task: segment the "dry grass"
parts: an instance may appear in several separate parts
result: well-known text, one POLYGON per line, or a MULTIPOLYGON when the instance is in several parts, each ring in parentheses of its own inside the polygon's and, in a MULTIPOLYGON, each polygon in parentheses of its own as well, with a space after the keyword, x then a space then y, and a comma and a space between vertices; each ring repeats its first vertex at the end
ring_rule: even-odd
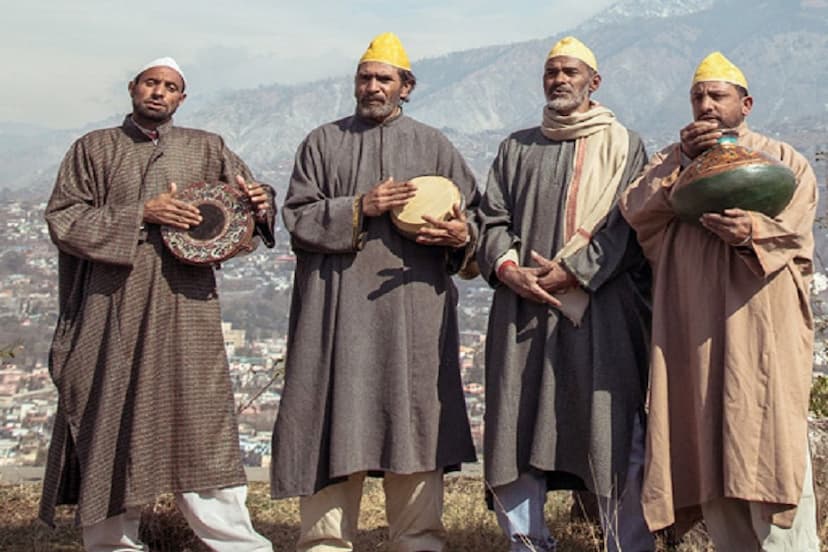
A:
MULTIPOLYGON (((80 533, 73 525, 72 509, 64 508, 59 509, 58 526, 54 531, 40 523, 36 517, 40 489, 38 485, 0 485, 0 550, 7 552, 81 552, 80 533)), ((448 533, 447 552, 503 552, 509 548, 497 525, 493 513, 487 510, 483 498, 483 486, 480 478, 461 476, 446 478, 446 502, 444 520, 448 533)), ((142 538, 154 552, 208 552, 195 537, 175 508, 172 496, 163 496, 153 505, 145 507, 142 528, 142 538)), ((248 503, 256 528, 273 542, 275 551, 290 552, 298 534, 298 503, 295 499, 276 501, 269 500, 267 485, 263 483, 252 483, 248 503)), ((570 501, 567 493, 550 493, 547 508, 547 518, 552 532, 559 541, 559 552, 593 552, 601 550, 599 530, 589 522, 570 522, 570 501)), ((385 524, 381 484, 370 477, 366 484, 360 519, 360 532, 355 544, 356 551, 384 551, 387 528, 385 524)), ((659 538, 659 551, 686 552, 712 550, 702 531, 698 529, 686 536, 682 545, 668 546, 659 538)))

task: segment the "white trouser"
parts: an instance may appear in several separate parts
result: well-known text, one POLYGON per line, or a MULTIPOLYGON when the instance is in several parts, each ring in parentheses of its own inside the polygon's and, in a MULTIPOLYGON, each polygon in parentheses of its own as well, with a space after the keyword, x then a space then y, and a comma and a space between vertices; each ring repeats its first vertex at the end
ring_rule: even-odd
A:
POLYGON ((766 521, 761 504, 738 499, 720 498, 702 504, 702 511, 709 534, 717 550, 724 552, 732 550, 751 552, 819 552, 820 548, 816 523, 816 501, 814 491, 810 453, 807 449, 806 470, 803 483, 803 491, 796 512, 792 527, 785 529, 774 525, 766 521))
MULTIPOLYGON (((247 486, 241 486, 197 492, 176 493, 175 497, 177 505, 195 534, 212 549, 218 552, 272 552, 273 548, 268 540, 256 532, 252 525, 246 505, 247 486)), ((119 552, 148 551, 149 549, 139 541, 139 527, 141 507, 132 507, 123 513, 82 529, 85 549, 89 552, 119 552)))
MULTIPOLYGON (((619 493, 615 491, 611 497, 599 497, 600 520, 604 535, 606 550, 610 552, 649 552, 655 550, 655 541, 644 520, 641 504, 641 492, 644 458, 644 430, 637 415, 634 424, 625 488, 619 493)), ((516 481, 494 488, 494 504, 499 525, 509 540, 511 552, 543 551, 554 552, 557 546, 555 539, 550 535, 544 519, 544 507, 546 500, 546 480, 543 472, 531 471, 522 474, 516 481)))

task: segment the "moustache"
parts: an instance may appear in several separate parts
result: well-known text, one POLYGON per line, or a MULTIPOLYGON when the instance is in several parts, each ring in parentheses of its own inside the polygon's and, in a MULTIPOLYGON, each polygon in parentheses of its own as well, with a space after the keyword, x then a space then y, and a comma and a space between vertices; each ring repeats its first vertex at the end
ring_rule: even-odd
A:
POLYGON ((574 90, 571 86, 567 85, 561 85, 554 87, 550 87, 549 92, 552 93, 558 93, 565 92, 572 93, 575 91, 574 90))

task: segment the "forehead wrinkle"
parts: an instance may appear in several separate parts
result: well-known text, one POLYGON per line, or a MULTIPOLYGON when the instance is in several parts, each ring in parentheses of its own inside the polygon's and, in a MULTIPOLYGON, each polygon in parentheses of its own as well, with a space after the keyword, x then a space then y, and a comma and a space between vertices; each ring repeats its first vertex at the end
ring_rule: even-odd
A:
POLYGON ((153 67, 146 70, 140 75, 139 82, 151 79, 162 82, 164 84, 173 84, 182 90, 184 85, 183 79, 179 73, 171 68, 163 67, 153 67))
POLYGON ((736 91, 736 86, 730 83, 722 81, 703 81, 695 84, 690 90, 691 94, 703 94, 713 92, 725 92, 736 91))
POLYGON ((392 75, 398 72, 397 68, 385 63, 369 61, 370 62, 364 62, 359 65, 357 69, 357 74, 386 75, 392 75))
POLYGON ((583 71, 587 71, 590 67, 581 60, 577 58, 569 56, 556 56, 548 59, 545 63, 545 68, 549 68, 553 66, 559 66, 562 68, 577 68, 583 71))

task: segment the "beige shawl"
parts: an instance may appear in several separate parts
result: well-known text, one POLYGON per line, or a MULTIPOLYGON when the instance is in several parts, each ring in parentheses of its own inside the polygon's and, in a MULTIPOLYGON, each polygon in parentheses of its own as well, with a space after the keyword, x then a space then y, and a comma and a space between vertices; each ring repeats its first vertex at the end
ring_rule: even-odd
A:
MULTIPOLYGON (((547 106, 544 111, 541 129, 545 137, 555 141, 576 140, 573 171, 566 198, 565 245, 554 255, 556 261, 572 254, 588 244, 595 230, 602 224, 615 202, 616 195, 627 161, 629 142, 627 130, 617 121, 612 111, 593 102, 589 111, 562 116, 547 106)), ((588 295, 581 287, 555 295, 563 304, 561 310, 575 325, 579 325, 589 301, 588 295)))

